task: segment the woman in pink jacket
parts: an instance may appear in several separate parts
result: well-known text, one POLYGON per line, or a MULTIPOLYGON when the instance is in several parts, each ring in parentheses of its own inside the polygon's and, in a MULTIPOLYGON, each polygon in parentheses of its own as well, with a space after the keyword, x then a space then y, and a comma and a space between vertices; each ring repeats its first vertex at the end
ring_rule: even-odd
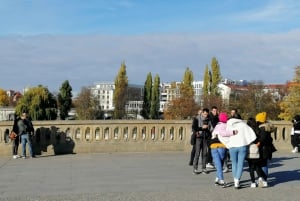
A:
POLYGON ((223 169, 223 165, 226 152, 226 146, 220 142, 218 136, 227 137, 237 134, 237 131, 229 130, 225 129, 227 128, 227 124, 226 124, 228 117, 226 113, 222 111, 219 115, 219 121, 212 133, 212 137, 210 147, 211 148, 211 152, 216 169, 216 175, 215 184, 218 185, 222 186, 223 188, 227 185, 225 181, 224 182, 223 169))
POLYGON ((232 164, 232 174, 234 181, 234 188, 239 190, 240 186, 240 180, 243 172, 244 162, 246 157, 248 153, 249 144, 255 140, 256 139, 256 135, 252 128, 245 122, 243 120, 233 117, 227 121, 226 128, 228 130, 237 130, 238 135, 232 135, 228 137, 225 137, 219 136, 219 140, 229 149, 230 156, 232 164))

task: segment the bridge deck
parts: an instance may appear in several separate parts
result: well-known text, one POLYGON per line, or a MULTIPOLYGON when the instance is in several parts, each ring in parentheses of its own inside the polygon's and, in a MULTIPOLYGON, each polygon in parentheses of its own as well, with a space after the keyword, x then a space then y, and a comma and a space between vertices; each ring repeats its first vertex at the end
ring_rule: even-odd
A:
MULTIPOLYGON (((231 186, 223 189, 214 185, 215 170, 206 175, 192 175, 192 169, 188 164, 189 153, 177 152, 168 152, 166 153, 118 153, 96 154, 79 154, 39 157, 32 159, 13 159, 10 157, 0 157, 0 200, 19 200, 42 201, 49 200, 54 201, 63 200, 68 201, 74 200, 78 201, 83 200, 109 200, 130 201, 137 200, 141 201, 148 200, 180 201, 187 200, 226 200, 230 201, 241 200, 286 200, 291 201, 300 199, 300 165, 299 154, 283 153, 276 152, 271 163, 269 185, 271 186, 267 188, 250 188, 249 174, 246 166, 242 178, 242 183, 243 188, 236 190, 231 186)), ((225 174, 225 179, 232 185, 231 172, 225 174)))

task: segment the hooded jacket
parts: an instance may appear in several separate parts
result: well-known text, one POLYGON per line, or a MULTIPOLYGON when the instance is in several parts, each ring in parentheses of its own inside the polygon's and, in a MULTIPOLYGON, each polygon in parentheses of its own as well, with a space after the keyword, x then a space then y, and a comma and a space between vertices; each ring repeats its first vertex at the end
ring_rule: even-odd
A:
POLYGON ((218 136, 220 141, 228 148, 237 147, 247 146, 248 145, 256 139, 256 135, 252 128, 251 127, 247 125, 247 123, 240 119, 232 118, 227 121, 227 125, 226 130, 232 130, 230 131, 237 130, 237 134, 228 137, 218 136))

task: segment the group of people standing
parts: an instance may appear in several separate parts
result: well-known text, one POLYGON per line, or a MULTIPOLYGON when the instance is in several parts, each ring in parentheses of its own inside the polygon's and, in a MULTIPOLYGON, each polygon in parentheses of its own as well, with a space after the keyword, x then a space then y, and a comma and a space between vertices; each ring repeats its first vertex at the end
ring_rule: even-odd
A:
POLYGON ((21 158, 25 159, 27 158, 26 149, 26 145, 28 145, 29 157, 32 158, 34 157, 32 146, 31 137, 33 135, 34 131, 33 125, 29 118, 28 117, 26 112, 24 112, 19 116, 15 116, 14 122, 12 130, 17 134, 17 136, 12 142, 12 149, 13 159, 21 158), (18 148, 21 141, 22 147, 22 156, 18 155, 18 148))
POLYGON ((193 145, 189 165, 193 166, 193 174, 209 173, 207 164, 213 163, 216 170, 215 184, 226 188, 228 185, 224 180, 223 172, 227 172, 228 167, 227 163, 230 157, 232 168, 232 173, 234 188, 239 189, 240 187, 240 180, 243 172, 245 160, 248 161, 251 183, 251 187, 254 188, 258 186, 263 187, 267 187, 268 169, 268 162, 272 157, 272 153, 276 150, 273 144, 271 133, 274 129, 271 123, 267 122, 267 116, 266 112, 258 113, 255 118, 250 118, 246 121, 241 118, 236 109, 231 110, 229 118, 226 112, 220 112, 219 114, 217 107, 213 106, 211 112, 206 108, 199 110, 197 116, 193 119, 192 128, 191 144, 193 145), (250 155, 249 150, 250 144, 253 144, 257 152, 255 155, 250 155), (201 170, 198 169, 199 158, 201 161, 201 170), (257 181, 255 175, 255 171, 257 175, 257 181))

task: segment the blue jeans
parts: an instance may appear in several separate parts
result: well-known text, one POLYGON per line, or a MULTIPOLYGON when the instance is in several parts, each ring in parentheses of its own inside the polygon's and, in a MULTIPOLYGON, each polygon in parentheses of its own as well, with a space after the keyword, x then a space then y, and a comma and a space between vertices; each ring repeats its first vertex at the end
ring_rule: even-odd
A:
POLYGON ((28 144, 29 153, 32 158, 33 156, 32 145, 29 134, 23 134, 21 135, 22 151, 22 156, 25 157, 26 157, 26 144, 28 144))
POLYGON ((232 174, 234 179, 236 179, 240 180, 240 179, 242 175, 244 164, 244 162, 248 152, 248 150, 247 146, 244 146, 240 147, 233 147, 229 149, 230 156, 232 163, 232 174))
POLYGON ((262 169, 266 176, 267 178, 268 176, 268 159, 267 162, 266 166, 263 166, 262 169))
POLYGON ((215 167, 216 167, 216 175, 217 175, 216 177, 220 180, 224 180, 223 171, 223 164, 226 152, 226 148, 211 148, 211 152, 215 167))

